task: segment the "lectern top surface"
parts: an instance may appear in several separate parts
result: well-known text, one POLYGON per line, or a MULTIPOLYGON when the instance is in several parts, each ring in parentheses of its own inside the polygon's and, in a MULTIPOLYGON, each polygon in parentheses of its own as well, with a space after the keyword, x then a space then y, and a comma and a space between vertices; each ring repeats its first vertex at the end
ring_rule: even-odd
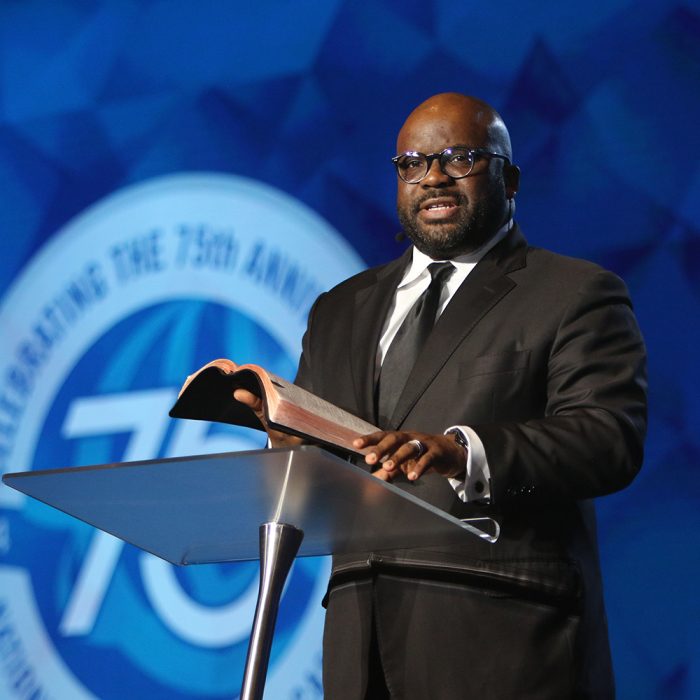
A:
POLYGON ((299 556, 414 547, 456 543, 473 536, 468 525, 316 447, 297 447, 62 469, 9 474, 2 478, 5 484, 177 565, 259 559, 258 526, 267 521, 292 524, 305 532, 299 556))

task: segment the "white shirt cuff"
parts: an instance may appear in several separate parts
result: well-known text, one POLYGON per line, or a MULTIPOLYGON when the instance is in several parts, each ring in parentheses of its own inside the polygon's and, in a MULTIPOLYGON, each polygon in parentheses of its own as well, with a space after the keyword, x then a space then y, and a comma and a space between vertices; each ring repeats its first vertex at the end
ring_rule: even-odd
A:
POLYGON ((458 430, 463 436, 468 446, 467 452, 466 475, 464 480, 451 478, 447 479, 460 499, 465 502, 477 501, 490 502, 490 472, 483 444, 478 435, 469 426, 452 426, 446 430, 445 434, 458 430))

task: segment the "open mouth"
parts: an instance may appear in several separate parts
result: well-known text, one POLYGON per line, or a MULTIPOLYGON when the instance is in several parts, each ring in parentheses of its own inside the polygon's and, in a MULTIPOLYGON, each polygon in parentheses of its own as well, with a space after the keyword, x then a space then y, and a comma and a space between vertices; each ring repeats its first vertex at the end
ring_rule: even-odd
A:
POLYGON ((425 207, 425 211, 437 211, 448 210, 453 208, 456 206, 453 204, 431 204, 425 207))
POLYGON ((452 197, 441 197, 439 198, 431 198, 421 203, 419 212, 419 216, 424 219, 433 220, 437 220, 450 217, 455 213, 458 208, 458 202, 452 197))

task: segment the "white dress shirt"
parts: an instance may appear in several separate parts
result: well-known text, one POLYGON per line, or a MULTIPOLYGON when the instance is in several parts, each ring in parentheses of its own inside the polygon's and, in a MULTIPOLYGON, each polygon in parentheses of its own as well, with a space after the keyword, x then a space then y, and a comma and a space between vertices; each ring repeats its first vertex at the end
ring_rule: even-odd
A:
MULTIPOLYGON (((435 262, 444 262, 433 259, 414 248, 412 260, 398 287, 383 329, 376 355, 374 379, 376 385, 384 358, 397 332, 410 310, 421 295, 429 286, 431 279, 428 266, 435 262)), ((462 433, 468 445, 465 480, 449 479, 458 496, 465 502, 490 499, 489 477, 490 473, 483 445, 477 434, 467 426, 450 426, 445 432, 456 428, 462 433)), ((510 219, 490 240, 474 252, 449 260, 455 265, 455 270, 444 285, 441 294, 436 320, 444 310, 457 290, 484 255, 504 237, 513 225, 510 219)))

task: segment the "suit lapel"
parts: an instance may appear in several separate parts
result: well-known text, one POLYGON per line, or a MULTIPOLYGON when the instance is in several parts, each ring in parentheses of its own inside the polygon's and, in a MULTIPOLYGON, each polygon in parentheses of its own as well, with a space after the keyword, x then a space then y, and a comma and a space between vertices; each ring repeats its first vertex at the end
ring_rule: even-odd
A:
POLYGON ((416 403, 457 348, 485 315, 489 312, 517 285, 506 274, 525 265, 526 242, 516 224, 510 234, 485 256, 476 266, 457 291, 435 325, 408 379, 390 422, 389 429, 398 429, 416 403))
POLYGON ((396 290, 411 259, 411 247, 400 258, 387 265, 378 272, 376 282, 356 293, 351 335, 351 364, 353 381, 357 404, 361 416, 376 424, 374 401, 374 374, 377 349, 386 317, 392 304, 396 290))

